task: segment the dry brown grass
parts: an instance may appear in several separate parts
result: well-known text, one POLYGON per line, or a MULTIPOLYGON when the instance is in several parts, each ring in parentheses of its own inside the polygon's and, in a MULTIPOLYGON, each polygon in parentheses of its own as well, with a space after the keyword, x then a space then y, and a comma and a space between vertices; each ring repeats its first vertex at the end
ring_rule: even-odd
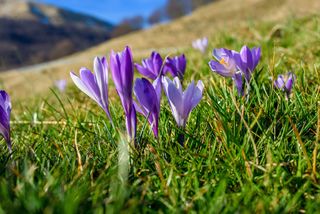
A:
POLYGON ((69 78, 69 71, 73 70, 77 71, 82 66, 92 67, 91 63, 94 56, 99 55, 106 55, 111 49, 118 50, 122 49, 126 44, 132 47, 135 57, 139 58, 148 55, 151 49, 156 49, 164 54, 183 48, 188 47, 193 39, 203 36, 213 37, 214 33, 223 30, 231 30, 243 25, 249 21, 272 21, 277 22, 285 19, 289 16, 300 17, 316 13, 320 10, 320 0, 314 0, 220 0, 220 1, 199 9, 190 15, 168 24, 159 25, 147 30, 145 30, 114 39, 80 53, 69 56, 62 59, 47 63, 17 70, 13 70, 6 73, 2 73, 0 78, 5 88, 13 96, 23 98, 29 95, 46 93, 56 79, 63 78, 69 78))

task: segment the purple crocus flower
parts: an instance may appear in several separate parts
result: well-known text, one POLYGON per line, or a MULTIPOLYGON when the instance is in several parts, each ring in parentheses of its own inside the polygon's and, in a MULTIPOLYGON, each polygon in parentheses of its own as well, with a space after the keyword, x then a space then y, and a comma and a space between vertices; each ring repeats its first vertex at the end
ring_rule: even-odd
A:
POLYGON ((61 92, 64 92, 66 88, 67 84, 67 80, 63 79, 59 79, 61 80, 56 80, 55 83, 56 88, 61 92))
POLYGON ((132 95, 133 85, 134 67, 132 54, 130 48, 126 47, 123 52, 116 53, 112 50, 110 57, 110 66, 114 83, 118 94, 120 98, 125 112, 126 120, 126 126, 128 134, 131 140, 135 138, 136 130, 136 124, 137 122, 136 117, 136 113, 135 108, 133 104, 133 100, 132 95))
POLYGON ((227 77, 231 77, 233 80, 237 89, 239 95, 242 96, 243 94, 243 80, 241 70, 240 72, 237 66, 237 65, 241 60, 240 55, 239 53, 235 51, 222 48, 220 49, 214 49, 213 51, 213 55, 216 59, 218 61, 211 60, 209 63, 211 70, 217 73, 222 76, 227 77))
POLYGON ((73 81, 78 88, 92 99, 97 102, 100 107, 104 110, 111 122, 112 121, 109 110, 108 99, 108 66, 107 61, 105 57, 100 58, 96 57, 94 60, 94 75, 90 70, 86 68, 80 68, 80 78, 72 72, 69 73, 73 81))
POLYGON ((134 92, 138 101, 138 103, 134 103, 137 111, 146 117, 148 117, 148 121, 151 126, 151 127, 156 138, 158 138, 158 125, 160 110, 160 97, 158 96, 156 91, 154 87, 147 79, 143 78, 139 79, 138 77, 135 82, 134 88, 134 92))
POLYGON ((196 49, 197 49, 204 54, 206 52, 208 44, 208 38, 206 37, 202 38, 200 38, 196 40, 195 39, 192 43, 193 48, 196 49))
POLYGON ((246 46, 243 46, 240 52, 240 59, 238 58, 236 59, 238 68, 241 70, 244 75, 247 82, 249 83, 251 79, 251 75, 253 71, 254 71, 260 60, 261 56, 261 48, 259 47, 255 47, 250 50, 251 49, 246 46))
POLYGON ((161 75, 162 66, 163 62, 162 58, 160 54, 156 52, 152 52, 150 57, 146 59, 142 60, 142 65, 135 63, 135 66, 139 72, 140 73, 146 77, 150 78, 150 79, 154 80, 161 75))
POLYGON ((183 79, 184 73, 185 75, 186 65, 187 61, 185 56, 183 53, 182 55, 171 58, 168 57, 166 61, 164 72, 165 73, 169 72, 174 77, 178 76, 181 79, 183 79))
POLYGON ((282 91, 286 92, 286 98, 288 99, 290 96, 296 76, 295 74, 291 72, 287 72, 286 74, 282 75, 278 75, 277 79, 274 82, 274 86, 279 89, 284 90, 282 91))
POLYGON ((191 82, 185 91, 182 90, 182 86, 180 80, 176 76, 172 82, 168 77, 163 77, 163 85, 165 93, 167 97, 174 117, 179 127, 184 128, 186 124, 188 117, 190 113, 196 106, 200 101, 202 99, 202 95, 204 86, 201 80, 198 81, 197 85, 195 85, 194 81, 191 82))
POLYGON ((0 133, 4 138, 6 142, 10 152, 12 151, 11 145, 10 132, 10 121, 11 105, 10 98, 8 94, 5 91, 1 90, 0 93, 0 133))

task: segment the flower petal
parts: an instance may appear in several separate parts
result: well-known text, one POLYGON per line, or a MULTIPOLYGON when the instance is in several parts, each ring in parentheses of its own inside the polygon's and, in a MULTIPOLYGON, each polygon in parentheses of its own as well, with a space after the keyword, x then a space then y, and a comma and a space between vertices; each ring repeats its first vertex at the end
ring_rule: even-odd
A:
POLYGON ((234 75, 233 79, 239 96, 243 96, 244 95, 243 86, 243 81, 242 74, 239 72, 238 72, 234 75))
POLYGON ((240 54, 242 61, 246 66, 249 70, 250 73, 254 70, 253 65, 253 60, 251 51, 247 46, 243 46, 240 52, 240 54))
POLYGON ((97 99, 95 95, 86 85, 77 75, 72 72, 70 72, 71 79, 72 79, 75 84, 78 88, 92 99, 96 101, 97 103, 97 99))
POLYGON ((260 60, 261 56, 261 49, 260 47, 256 48, 258 47, 254 47, 253 49, 252 47, 251 53, 252 51, 253 63, 253 69, 254 67, 255 69, 258 64, 260 60))
POLYGON ((147 79, 143 78, 137 78, 135 82, 134 89, 135 94, 141 106, 142 106, 150 112, 154 112, 156 110, 156 106, 158 102, 158 100, 157 95, 153 86, 147 79))
POLYGON ((284 77, 283 75, 278 75, 277 79, 274 81, 274 86, 280 89, 284 89, 283 88, 285 84, 284 77))
POLYGON ((289 72, 287 73, 288 77, 288 78, 285 84, 285 87, 289 94, 290 92, 291 94, 291 91, 293 87, 294 82, 296 77, 294 76, 296 75, 291 72, 289 72))
POLYGON ((150 78, 151 79, 155 79, 156 77, 156 75, 155 75, 146 68, 136 63, 135 62, 135 66, 138 71, 138 72, 146 77, 150 78))
POLYGON ((162 84, 163 82, 163 88, 167 97, 172 113, 178 125, 181 126, 183 121, 181 121, 179 114, 183 109, 182 95, 179 90, 175 87, 174 83, 167 77, 163 77, 162 84))
POLYGON ((105 109, 106 108, 108 107, 108 66, 105 57, 101 58, 96 57, 94 61, 94 63, 95 77, 100 94, 100 99, 105 109))
POLYGON ((230 77, 234 75, 233 72, 234 71, 227 70, 225 66, 216 61, 212 60, 209 63, 209 65, 212 71, 216 72, 217 73, 222 76, 226 77, 230 77))

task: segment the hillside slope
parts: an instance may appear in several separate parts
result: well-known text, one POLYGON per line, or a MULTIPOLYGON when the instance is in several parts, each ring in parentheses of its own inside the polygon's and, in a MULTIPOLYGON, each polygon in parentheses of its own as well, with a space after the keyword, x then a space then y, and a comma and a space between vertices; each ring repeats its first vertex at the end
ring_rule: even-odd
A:
POLYGON ((303 0, 241 0, 221 0, 196 11, 192 14, 183 18, 168 24, 156 26, 148 30, 134 33, 118 38, 114 39, 81 53, 70 56, 59 60, 22 69, 11 71, 0 76, 5 88, 11 93, 24 96, 30 94, 30 92, 37 93, 43 92, 47 90, 51 87, 54 80, 60 78, 69 78, 69 70, 77 70, 82 66, 86 66, 91 67, 93 57, 97 55, 105 55, 112 49, 118 50, 122 49, 125 45, 129 45, 133 48, 134 56, 139 57, 146 56, 152 49, 156 49, 164 54, 173 52, 177 49, 188 47, 193 39, 206 35, 212 38, 216 32, 231 32, 235 30, 248 25, 248 23, 270 22, 277 23, 287 19, 289 17, 301 17, 312 14, 316 14, 320 9, 320 2, 317 0, 309 0, 307 5, 303 0), (30 86, 30 82, 36 82, 39 84, 30 86))
POLYGON ((113 27, 111 24, 101 21, 95 18, 50 6, 27 1, 11 0, 1 1, 0 14, 0 71, 9 69, 47 61, 62 57, 98 44, 110 38, 111 31, 113 27))

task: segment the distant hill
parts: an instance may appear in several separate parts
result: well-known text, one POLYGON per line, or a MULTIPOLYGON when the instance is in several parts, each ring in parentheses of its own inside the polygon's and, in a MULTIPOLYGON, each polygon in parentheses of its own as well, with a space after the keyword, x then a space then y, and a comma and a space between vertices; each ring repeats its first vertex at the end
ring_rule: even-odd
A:
POLYGON ((58 8, 51 6, 39 4, 34 2, 14 0, 0 0, 0 71, 22 66, 38 63, 58 58, 87 48, 109 39, 114 26, 111 24, 89 16, 58 8))
POLYGON ((235 30, 240 29, 253 37, 259 37, 264 38, 269 35, 261 35, 255 32, 254 29, 247 27, 254 23, 258 24, 271 23, 276 26, 293 17, 298 18, 320 13, 320 0, 308 0, 307 4, 302 0, 220 0, 198 9, 191 14, 174 21, 170 23, 157 25, 149 29, 136 32, 113 39, 81 52, 49 62, 17 69, 13 69, 0 75, 0 86, 5 89, 13 96, 24 98, 38 94, 45 94, 53 84, 56 79, 64 78, 70 80, 69 72, 72 70, 77 72, 79 68, 85 66, 92 69, 92 61, 95 56, 108 54, 111 49, 117 50, 122 50, 126 44, 132 48, 134 57, 138 60, 149 55, 152 50, 157 50, 164 56, 168 54, 176 54, 177 50, 183 51, 186 48, 190 48, 192 40, 203 36, 207 36, 217 44, 219 41, 214 41, 215 35, 221 32, 228 32, 231 36, 235 30), (30 84, 30 82, 36 82, 37 84, 30 84))

